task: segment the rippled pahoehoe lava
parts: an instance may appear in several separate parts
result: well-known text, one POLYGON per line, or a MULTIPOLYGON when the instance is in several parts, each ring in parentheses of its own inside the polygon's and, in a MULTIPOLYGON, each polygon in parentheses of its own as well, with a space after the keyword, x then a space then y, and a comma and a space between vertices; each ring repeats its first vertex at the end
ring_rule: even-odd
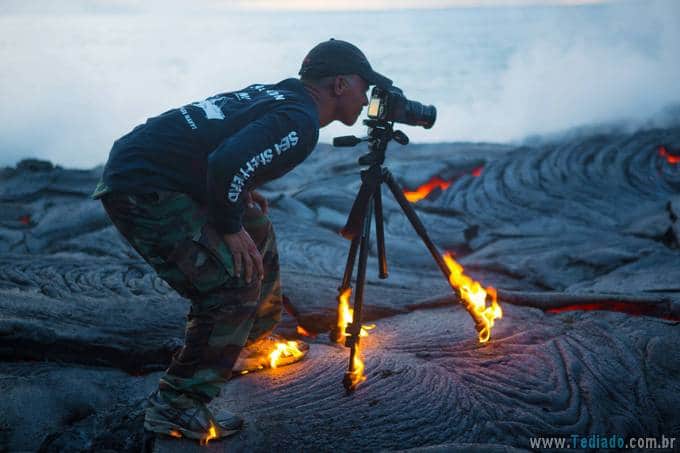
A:
MULTIPOLYGON (((550 432, 556 435, 617 433, 628 436, 657 432, 680 438, 678 336, 680 177, 677 165, 658 153, 661 144, 672 157, 680 147, 680 127, 623 134, 603 133, 523 146, 480 144, 417 145, 417 153, 391 153, 388 164, 399 181, 427 181, 431 175, 463 174, 484 163, 480 177, 463 176, 425 202, 414 205, 433 240, 443 250, 453 250, 469 278, 496 286, 503 305, 503 321, 495 324, 491 341, 480 347, 467 313, 448 302, 445 308, 421 309, 416 302, 452 293, 392 198, 384 197, 385 229, 390 279, 378 280, 376 252, 369 254, 364 316, 378 325, 363 346, 369 357, 361 390, 347 399, 337 380, 347 368, 347 349, 314 340, 303 365, 250 374, 229 382, 215 404, 245 416, 245 431, 214 447, 238 450, 369 450, 379 444, 383 449, 498 450, 509 446, 529 450, 528 438, 550 432), (597 297, 653 307, 642 317, 619 311, 586 310, 597 297), (509 291, 532 295, 531 300, 507 297, 509 291)), ((77 450, 81 439, 102 450, 136 438, 141 405, 149 392, 139 381, 155 382, 182 340, 189 303, 157 278, 113 229, 103 209, 88 196, 100 177, 100 169, 72 171, 33 161, 0 172, 0 325, 2 348, 0 417, 10 451, 52 449, 77 450), (74 417, 74 408, 88 408, 86 418, 74 417), (22 215, 30 215, 29 225, 19 220, 22 215), (23 422, 30 413, 30 433, 23 422)), ((347 241, 337 236, 356 193, 356 166, 347 164, 347 155, 320 145, 307 161, 268 190, 281 260, 282 287, 298 320, 285 313, 281 325, 294 335, 299 323, 315 333, 337 326, 335 279, 345 264, 347 241)), ((159 446, 184 445, 184 440, 164 439, 159 446)))

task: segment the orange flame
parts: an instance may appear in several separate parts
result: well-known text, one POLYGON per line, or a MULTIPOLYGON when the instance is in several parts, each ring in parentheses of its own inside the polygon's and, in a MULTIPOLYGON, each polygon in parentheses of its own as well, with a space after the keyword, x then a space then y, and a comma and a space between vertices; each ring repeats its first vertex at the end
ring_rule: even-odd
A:
POLYGON ((351 390, 355 389, 358 385, 366 380, 366 377, 363 372, 365 367, 361 356, 361 352, 358 341, 355 346, 355 353, 353 361, 352 372, 349 372, 348 375, 351 383, 350 388, 351 390))
POLYGON ((296 329, 296 332, 300 335, 309 337, 314 336, 314 335, 305 329, 300 325, 298 325, 296 329))
POLYGON ((489 340, 491 332, 495 319, 502 319, 502 310, 500 306, 497 302, 497 292, 493 287, 483 288, 480 284, 464 274, 462 266, 454 260, 451 254, 447 252, 443 256, 445 262, 449 270, 449 282, 452 287, 457 290, 466 307, 476 321, 479 332, 479 342, 483 343, 489 340), (487 295, 491 300, 491 305, 487 306, 487 295))
MULTIPOLYGON (((349 302, 352 292, 352 288, 347 288, 338 296, 338 307, 337 326, 339 334, 338 336, 339 341, 343 341, 348 335, 346 331, 347 325, 353 323, 353 310, 349 306, 349 302)), ((376 326, 373 324, 369 325, 362 325, 359 336, 364 337, 368 336, 368 330, 372 330, 376 326)))
POLYGON ((658 151, 660 156, 664 157, 669 164, 673 164, 674 165, 680 163, 680 156, 669 153, 664 146, 660 146, 658 151))
POLYGON ((181 438, 183 437, 181 433, 179 431, 175 430, 171 430, 169 433, 170 436, 177 438, 181 438))
POLYGON ((207 434, 206 435, 199 443, 203 446, 207 446, 208 442, 213 439, 217 438, 217 432, 216 428, 212 422, 211 421, 210 426, 210 427, 207 434))
POLYGON ((347 325, 352 322, 353 316, 353 310, 349 308, 349 300, 351 296, 352 290, 351 288, 347 288, 339 295, 338 300, 337 326, 339 334, 338 337, 339 341, 343 341, 347 335, 346 330, 347 325))
MULTIPOLYGON (((352 292, 352 288, 347 288, 338 296, 338 319, 337 328, 339 333, 338 337, 339 341, 343 341, 349 335, 346 330, 348 324, 353 323, 353 309, 349 308, 349 302, 352 292)), ((366 379, 363 373, 364 368, 364 364, 359 346, 358 339, 355 346, 355 353, 352 364, 352 372, 348 373, 349 378, 351 382, 351 388, 353 389, 366 379)), ((374 323, 369 325, 362 325, 360 332, 359 337, 368 337, 368 331, 376 328, 374 323)))
POLYGON ((269 355, 269 362, 271 368, 277 368, 279 360, 283 357, 288 357, 293 356, 297 358, 302 356, 304 354, 299 349, 296 341, 291 340, 286 342, 277 342, 273 351, 269 355))
POLYGON ((438 188, 442 190, 446 190, 451 184, 451 182, 444 180, 438 176, 434 176, 426 183, 420 186, 414 191, 409 191, 405 190, 404 194, 408 201, 413 203, 423 199, 427 197, 434 189, 438 188))

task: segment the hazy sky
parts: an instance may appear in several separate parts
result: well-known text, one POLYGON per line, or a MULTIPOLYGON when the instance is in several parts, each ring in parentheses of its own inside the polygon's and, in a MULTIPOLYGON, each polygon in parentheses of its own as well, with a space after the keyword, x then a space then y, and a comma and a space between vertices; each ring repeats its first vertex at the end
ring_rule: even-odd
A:
POLYGON ((389 9, 434 8, 489 6, 547 5, 571 5, 601 3, 605 0, 370 0, 359 2, 350 2, 342 0, 326 0, 322 2, 315 0, 289 0, 285 1, 275 0, 238 0, 234 2, 245 8, 254 8, 304 10, 336 10, 359 9, 376 9, 380 10, 389 9))
MULTIPOLYGON (((189 9, 197 8, 234 9, 300 10, 320 11, 325 10, 375 10, 398 9, 424 9, 483 6, 525 6, 576 5, 619 2, 625 2, 629 0, 367 0, 357 1, 335 0, 195 0, 190 2, 181 2, 182 8, 189 9)), ((125 12, 142 11, 160 8, 173 9, 178 6, 178 2, 157 0, 0 0, 0 13, 49 13, 92 12, 125 12)))

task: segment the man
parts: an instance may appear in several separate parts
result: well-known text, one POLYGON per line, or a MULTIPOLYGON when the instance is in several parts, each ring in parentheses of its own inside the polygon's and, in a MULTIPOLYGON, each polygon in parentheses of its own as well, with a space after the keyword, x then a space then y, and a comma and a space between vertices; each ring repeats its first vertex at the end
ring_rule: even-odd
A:
POLYGON ((213 426, 218 439, 239 431, 243 419, 229 412, 212 414, 205 405, 219 393, 220 385, 229 379, 235 363, 246 342, 254 356, 272 342, 268 336, 281 317, 281 293, 275 237, 267 216, 267 201, 253 189, 290 171, 310 154, 317 142, 319 129, 336 120, 352 126, 368 102, 366 94, 370 84, 388 88, 392 81, 373 71, 364 54, 350 43, 333 39, 316 45, 303 60, 298 79, 287 79, 272 85, 252 85, 240 91, 224 93, 166 112, 149 120, 115 142, 94 197, 100 199, 115 226, 163 280, 191 302, 183 348, 177 352, 149 401, 145 416, 145 429, 153 432, 202 440, 213 426))

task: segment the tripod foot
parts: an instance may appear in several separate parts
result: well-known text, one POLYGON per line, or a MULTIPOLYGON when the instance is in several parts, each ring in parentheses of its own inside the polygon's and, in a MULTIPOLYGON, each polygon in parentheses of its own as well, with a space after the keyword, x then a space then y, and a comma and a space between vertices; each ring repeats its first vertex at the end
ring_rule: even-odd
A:
POLYGON ((353 378, 352 377, 353 373, 348 371, 346 371, 342 382, 345 389, 347 395, 353 393, 356 388, 356 383, 355 383, 353 378))

